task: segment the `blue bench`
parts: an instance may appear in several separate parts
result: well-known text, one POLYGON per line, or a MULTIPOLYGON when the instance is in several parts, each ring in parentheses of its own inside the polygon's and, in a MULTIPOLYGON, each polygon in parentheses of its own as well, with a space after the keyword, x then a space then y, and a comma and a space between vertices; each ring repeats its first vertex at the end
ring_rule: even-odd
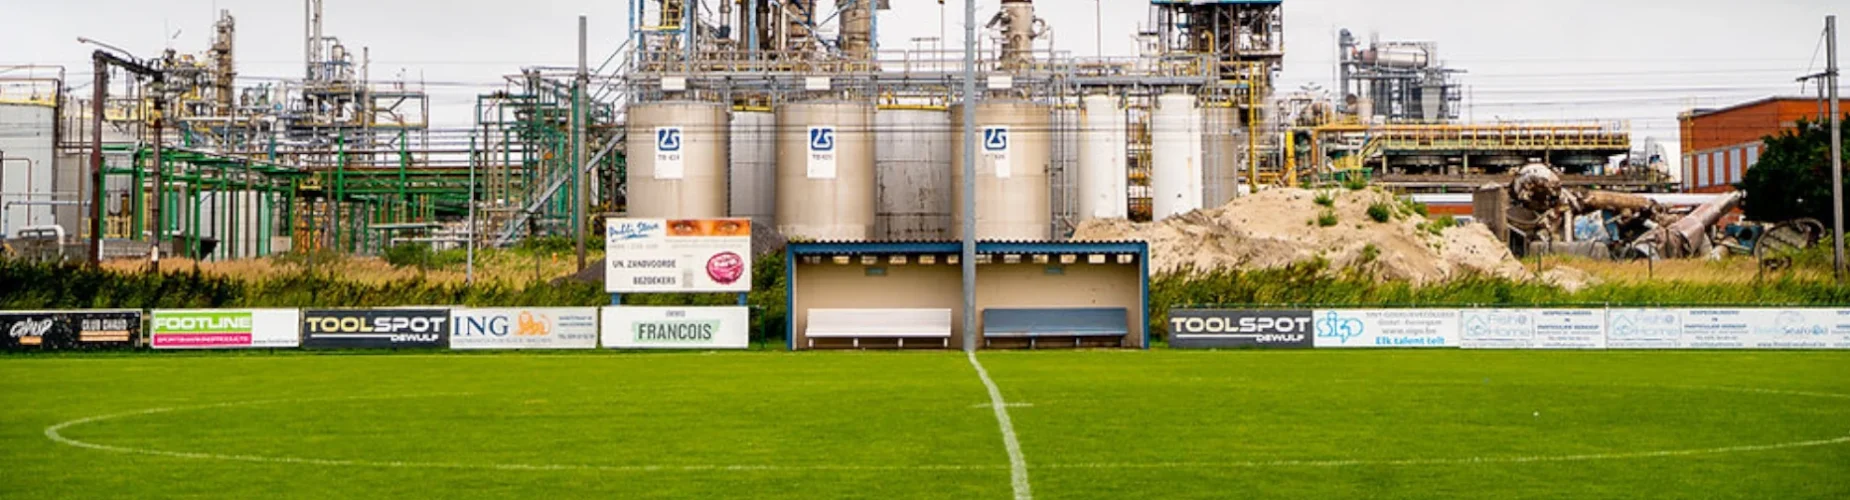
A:
POLYGON ((983 311, 983 331, 985 348, 989 346, 992 339, 1027 339, 1033 349, 1041 338, 1072 338, 1074 347, 1079 347, 1085 339, 1100 339, 1115 338, 1119 347, 1123 347, 1125 338, 1129 333, 1129 314, 1126 308, 990 308, 983 311))

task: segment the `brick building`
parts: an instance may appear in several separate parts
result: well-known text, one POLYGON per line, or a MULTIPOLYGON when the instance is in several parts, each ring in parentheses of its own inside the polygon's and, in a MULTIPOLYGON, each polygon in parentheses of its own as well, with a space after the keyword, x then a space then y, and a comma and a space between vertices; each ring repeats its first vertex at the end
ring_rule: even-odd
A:
POLYGON ((1773 97, 1716 109, 1696 109, 1679 115, 1682 158, 1682 186, 1685 192, 1713 193, 1733 190, 1732 184, 1741 181, 1746 170, 1756 163, 1764 149, 1763 138, 1794 127, 1801 118, 1817 120, 1828 115, 1828 107, 1821 106, 1821 100, 1809 97, 1773 97))

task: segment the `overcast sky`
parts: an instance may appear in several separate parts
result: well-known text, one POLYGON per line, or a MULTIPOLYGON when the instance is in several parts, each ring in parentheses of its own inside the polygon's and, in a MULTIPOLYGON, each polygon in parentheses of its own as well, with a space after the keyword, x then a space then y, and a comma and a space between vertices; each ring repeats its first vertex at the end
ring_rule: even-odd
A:
MULTIPOLYGON (((1637 138, 1656 137, 1676 154, 1676 113, 1692 107, 1722 105, 1773 95, 1799 94, 1796 76, 1821 71, 1823 15, 1850 13, 1850 2, 1837 0, 1286 0, 1287 55, 1280 88, 1291 90, 1310 83, 1333 88, 1334 33, 1345 27, 1364 39, 1436 41, 1442 61, 1459 70, 1469 90, 1468 119, 1608 119, 1629 121, 1637 138)), ((340 37, 349 47, 371 47, 375 81, 401 74, 432 83, 434 121, 440 126, 468 126, 474 97, 523 65, 574 65, 576 54, 575 16, 590 15, 593 64, 618 47, 626 37, 625 0, 325 0, 324 34, 340 37)), ((77 36, 95 37, 148 57, 169 46, 187 53, 204 51, 217 9, 229 9, 238 20, 237 58, 243 77, 301 77, 303 51, 303 4, 294 0, 0 0, 0 67, 25 63, 64 65, 76 85, 88 81, 87 47, 75 42, 77 36)), ((1053 27, 1056 47, 1086 57, 1101 48, 1108 57, 1134 54, 1133 34, 1149 21, 1147 1, 1103 0, 1103 25, 1098 25, 1092 0, 1041 0, 1038 14, 1053 27)), ((952 43, 961 42, 961 1, 952 0, 947 22, 940 24, 940 6, 932 0, 890 0, 894 9, 880 14, 879 35, 884 50, 909 47, 912 39, 947 32, 952 43)), ((979 24, 993 14, 1000 0, 979 0, 979 24)))

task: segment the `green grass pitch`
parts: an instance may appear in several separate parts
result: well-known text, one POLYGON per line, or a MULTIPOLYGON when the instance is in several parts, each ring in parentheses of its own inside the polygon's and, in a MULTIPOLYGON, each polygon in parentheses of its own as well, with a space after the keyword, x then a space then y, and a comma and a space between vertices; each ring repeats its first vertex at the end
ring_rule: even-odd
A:
POLYGON ((244 353, 0 357, 0 498, 236 498, 1009 498, 1019 492, 1038 498, 1850 498, 1850 352, 1157 351, 985 352, 977 355, 1004 397, 1026 466, 1028 490, 1017 492, 990 394, 963 353, 671 353, 360 355, 244 353))

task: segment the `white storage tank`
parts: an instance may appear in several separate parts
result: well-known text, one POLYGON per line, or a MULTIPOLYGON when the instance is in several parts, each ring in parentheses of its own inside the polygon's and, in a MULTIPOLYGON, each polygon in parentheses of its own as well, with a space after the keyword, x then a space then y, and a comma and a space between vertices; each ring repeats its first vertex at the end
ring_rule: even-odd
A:
POLYGON ((640 218, 722 218, 728 215, 727 158, 730 146, 729 106, 717 103, 689 101, 664 101, 631 106, 628 112, 627 135, 628 168, 626 174, 629 216, 640 218))
POLYGON ((35 104, 0 104, 0 152, 4 152, 5 160, 0 162, 0 231, 0 237, 14 237, 22 228, 54 225, 53 208, 54 159, 53 131, 56 124, 54 108, 35 104))
POLYGON ((875 114, 876 213, 875 238, 886 241, 934 241, 951 238, 951 158, 955 153, 951 149, 953 130, 949 113, 941 110, 923 109, 880 109, 875 114))
POLYGON ((777 109, 777 228, 785 237, 827 241, 863 241, 872 237, 875 215, 874 140, 872 131, 875 111, 873 104, 846 102, 806 102, 783 105, 777 109))
MULTIPOLYGON (((1052 218, 1048 173, 1051 160, 1051 106, 1026 101, 986 101, 978 104, 975 111, 977 161, 975 167, 976 238, 983 240, 1007 240, 1037 241, 1049 239, 1052 218)), ((963 238, 963 121, 964 105, 953 106, 951 120, 957 127, 952 139, 952 238, 963 238)))
POLYGON ((729 180, 729 212, 731 217, 752 219, 753 224, 775 227, 776 200, 776 116, 771 111, 736 110, 732 113, 729 180))
POLYGON ((1246 151, 1248 147, 1245 130, 1241 129, 1238 109, 1230 106, 1211 106, 1203 109, 1205 128, 1202 136, 1204 141, 1203 162, 1205 169, 1205 181, 1204 207, 1219 207, 1239 196, 1239 189, 1241 170, 1245 165, 1246 151))
POLYGON ((1088 96, 1082 100, 1078 182, 1078 216, 1080 220, 1126 218, 1128 209, 1127 188, 1127 116, 1119 98, 1112 96, 1088 96))
POLYGON ((1203 184, 1201 114, 1194 96, 1183 94, 1165 94, 1159 97, 1153 114, 1151 158, 1152 220, 1160 220, 1202 208, 1204 191, 1203 184))

